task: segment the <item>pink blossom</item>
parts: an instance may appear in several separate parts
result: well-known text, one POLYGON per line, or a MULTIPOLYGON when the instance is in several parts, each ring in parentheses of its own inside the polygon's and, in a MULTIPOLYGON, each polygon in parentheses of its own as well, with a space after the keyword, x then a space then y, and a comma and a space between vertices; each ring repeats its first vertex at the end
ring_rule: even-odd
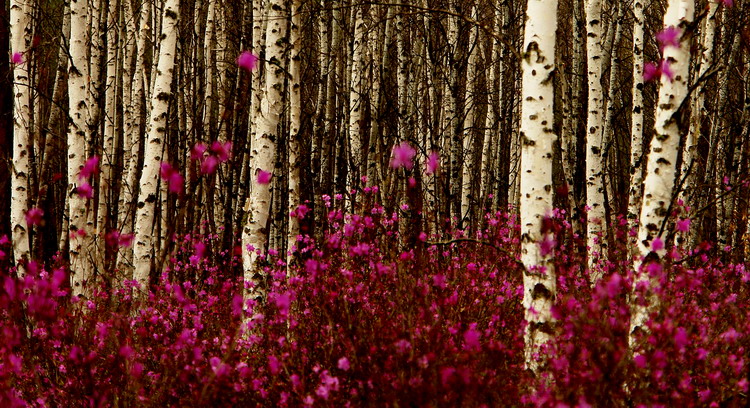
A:
POLYGON ((440 161, 439 153, 433 150, 429 156, 426 164, 426 168, 425 172, 428 176, 434 174, 438 170, 440 161))
POLYGON ((651 243, 652 251, 659 251, 663 249, 664 249, 664 243, 659 237, 655 237, 651 243))
POLYGON ((76 188, 76 192, 78 196, 86 199, 91 199, 93 196, 93 191, 92 186, 88 183, 84 182, 76 188))
POLYGON ((268 364, 269 370, 272 375, 277 375, 280 371, 280 364, 278 358, 272 355, 270 355, 266 358, 268 359, 268 364))
POLYGON ((262 185, 266 185, 270 183, 272 177, 272 173, 271 172, 267 172, 261 169, 258 170, 257 179, 257 183, 262 185))
POLYGON ((660 64, 660 69, 662 76, 666 77, 670 82, 672 82, 674 78, 674 73, 671 68, 670 65, 669 61, 665 60, 662 60, 660 64))
POLYGON ((727 7, 732 7, 734 3, 734 1, 732 0, 718 0, 717 2, 722 4, 727 7))
POLYGON ((644 64, 644 66, 643 77, 646 82, 653 80, 659 76, 661 75, 661 73, 657 65, 653 63, 649 62, 648 62, 644 64))
POLYGON ((678 350, 684 350, 685 348, 689 343, 688 335, 686 329, 682 327, 679 327, 676 332, 675 336, 674 337, 675 345, 677 346, 678 350))
POLYGON ((173 193, 180 194, 184 191, 184 179, 182 175, 178 172, 174 172, 168 179, 168 190, 173 193))
POLYGON ((541 256, 546 256, 550 254, 556 246, 557 242, 552 235, 546 234, 542 241, 538 243, 541 256))
POLYGON ((0 237, 0 245, 6 245, 10 243, 10 241, 7 235, 2 235, 4 236, 0 237))
POLYGON ((660 46, 661 51, 662 50, 669 46, 679 48, 680 44, 681 30, 673 26, 669 26, 660 32, 656 34, 656 38, 660 46))
POLYGON ((11 59, 12 64, 17 65, 23 64, 25 62, 24 60, 23 53, 17 52, 16 52, 12 54, 12 58, 11 59))
POLYGON ((191 160, 198 160, 202 158, 207 149, 207 145, 201 142, 198 142, 192 147, 191 152, 191 160))
POLYGON ((43 218, 44 214, 43 210, 37 207, 33 207, 28 210, 25 215, 27 224, 29 226, 35 225, 39 225, 43 218))
POLYGON ((99 157, 95 155, 88 159, 79 173, 78 178, 80 180, 87 178, 97 173, 98 171, 99 157))
POLYGON ((338 368, 344 371, 348 371, 350 367, 350 365, 349 360, 345 357, 343 357, 338 360, 338 365, 337 363, 338 368))
POLYGON ((676 227, 678 231, 682 232, 686 232, 688 231, 690 227, 691 221, 689 218, 684 218, 686 219, 678 220, 676 223, 676 227))
POLYGON ((217 167, 219 163, 218 159, 214 156, 209 156, 205 158, 201 164, 201 173, 204 174, 211 174, 215 172, 217 167))
POLYGON ((225 142, 214 141, 211 147, 211 151, 216 154, 216 155, 221 162, 225 162, 230 159, 232 144, 230 141, 225 142))
POLYGON ((249 51, 243 51, 238 57, 236 61, 238 66, 243 69, 249 72, 255 69, 257 65, 258 57, 249 51))
POLYGON ((464 349, 468 351, 477 351, 481 349, 480 340, 481 336, 480 332, 476 330, 477 323, 471 323, 470 327, 464 334, 464 349))
POLYGON ((392 153, 392 158, 390 162, 390 166, 395 169, 402 167, 408 169, 412 169, 413 165, 413 159, 416 155, 416 151, 408 142, 403 142, 398 145, 394 146, 392 153))

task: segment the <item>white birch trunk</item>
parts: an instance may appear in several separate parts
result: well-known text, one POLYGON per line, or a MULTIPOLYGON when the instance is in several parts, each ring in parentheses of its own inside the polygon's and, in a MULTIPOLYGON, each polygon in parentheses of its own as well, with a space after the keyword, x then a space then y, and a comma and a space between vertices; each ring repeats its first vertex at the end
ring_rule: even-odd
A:
POLYGON ((30 154, 31 86, 31 80, 29 72, 31 54, 30 48, 32 28, 31 14, 32 10, 30 0, 21 1, 13 0, 10 7, 10 18, 11 54, 20 53, 24 62, 13 64, 13 115, 14 119, 13 136, 13 146, 11 176, 11 223, 14 261, 18 268, 17 272, 19 277, 25 276, 25 261, 30 260, 30 231, 32 227, 26 223, 25 215, 29 208, 29 174, 30 170, 29 159, 30 154))
MULTIPOLYGON (((633 28, 633 71, 632 104, 633 108, 631 118, 630 176, 628 210, 629 229, 635 228, 638 223, 637 218, 640 214, 643 178, 643 126, 644 122, 643 91, 644 84, 643 73, 645 59, 644 54, 644 7, 643 0, 633 0, 634 23, 633 28)), ((637 248, 637 239, 633 238, 630 243, 631 254, 635 255, 637 248)))
POLYGON ((144 161, 140 183, 136 216, 135 231, 134 263, 135 265, 134 278, 140 285, 143 292, 148 293, 149 285, 149 278, 152 262, 155 255, 154 246, 156 201, 159 197, 158 184, 162 150, 164 141, 167 134, 167 114, 169 102, 172 93, 171 86, 173 74, 177 39, 179 8, 179 0, 166 0, 163 8, 161 40, 159 51, 159 60, 155 76, 155 83, 151 99, 151 113, 149 119, 147 131, 147 142, 144 153, 144 161))
POLYGON ((78 176, 85 163, 86 157, 86 143, 89 136, 88 119, 89 121, 87 84, 88 72, 88 65, 86 39, 87 21, 87 0, 76 0, 71 2, 70 66, 68 77, 69 103, 71 119, 68 136, 68 176, 69 236, 70 242, 69 249, 72 295, 77 296, 84 294, 83 286, 89 279, 90 266, 87 258, 90 240, 88 236, 90 232, 85 230, 87 219, 87 205, 86 200, 78 195, 76 189, 83 182, 78 180, 78 176), (86 232, 85 237, 78 232, 86 232))
MULTIPOLYGON (((135 217, 135 200, 138 196, 139 187, 138 182, 138 166, 140 147, 144 137, 141 128, 144 119, 142 115, 144 109, 146 88, 147 49, 151 28, 149 21, 151 13, 151 0, 143 0, 140 10, 138 34, 136 49, 137 53, 133 81, 131 110, 133 115, 133 123, 129 133, 130 143, 123 148, 129 149, 129 159, 125 181, 122 192, 125 209, 120 226, 121 234, 129 234, 134 231, 135 217)), ((117 263, 119 269, 132 271, 134 247, 121 248, 118 254, 117 263)), ((125 275, 130 277, 130 272, 125 275)))
MULTIPOLYGON (((300 204, 300 165, 299 161, 300 151, 300 132, 302 108, 301 103, 301 86, 300 82, 301 68, 301 56, 302 42, 299 32, 301 25, 301 0, 293 0, 292 5, 292 18, 290 40, 292 51, 290 58, 290 80, 289 92, 290 124, 290 137, 288 147, 288 165, 289 169, 288 182, 288 211, 290 215, 300 204)), ((296 251, 297 237, 300 232, 299 217, 290 217, 288 221, 287 242, 287 264, 290 264, 296 251)))
MULTIPOLYGON (((476 92, 475 88, 477 81, 476 75, 477 71, 477 55, 479 51, 477 42, 478 34, 478 26, 473 26, 471 30, 469 43, 468 47, 469 51, 466 87, 466 106, 465 110, 466 114, 463 124, 463 154, 461 178, 461 220, 465 221, 463 225, 466 227, 471 222, 470 209, 472 198, 472 181, 474 174, 472 171, 474 167, 474 147, 476 102, 475 104, 476 92)), ((472 18, 476 18, 475 12, 473 8, 472 13, 472 18)))
POLYGON ((256 136, 251 149, 250 160, 252 171, 251 176, 253 185, 247 205, 249 213, 242 232, 243 254, 243 267, 246 282, 253 282, 256 286, 248 292, 248 296, 255 297, 264 295, 255 275, 261 271, 256 265, 259 254, 265 254, 268 235, 267 227, 271 202, 271 183, 261 184, 256 181, 260 171, 273 173, 276 160, 276 141, 279 135, 277 128, 283 110, 284 56, 284 48, 283 40, 286 36, 287 16, 284 0, 270 0, 267 9, 266 19, 268 24, 266 31, 266 57, 267 63, 264 96, 259 109, 260 114, 256 136))
POLYGON ((349 182, 348 193, 354 187, 358 185, 364 162, 363 158, 362 139, 363 141, 362 124, 364 109, 362 102, 362 81, 363 61, 364 51, 366 47, 365 40, 366 30, 363 13, 363 7, 355 5, 354 36, 352 58, 352 67, 350 83, 349 96, 350 111, 349 116, 349 134, 351 150, 351 161, 349 182))
MULTIPOLYGON (((587 244, 589 248, 588 261, 589 270, 593 271, 596 260, 604 256, 604 241, 606 237, 599 237, 605 218, 602 151, 603 147, 603 114, 604 104, 601 82, 603 52, 602 43, 601 0, 587 0, 586 9, 587 35, 588 97, 588 108, 586 140, 586 189, 588 214, 587 231, 587 244)), ((600 276, 592 276, 592 282, 596 282, 600 276)))
MULTIPOLYGON (((684 28, 694 20, 694 0, 670 0, 667 11, 664 16, 664 27, 680 27, 683 33, 680 47, 669 46, 664 49, 664 58, 670 61, 674 77, 673 82, 665 76, 661 77, 655 121, 655 132, 648 157, 644 185, 643 201, 638 232, 639 257, 634 259, 634 269, 637 273, 633 288, 637 288, 642 281, 649 287, 659 283, 652 279, 645 267, 641 269, 644 258, 650 254, 656 255, 657 261, 666 254, 665 244, 653 251, 652 244, 656 238, 666 237, 665 231, 669 208, 674 196, 676 168, 680 137, 688 130, 676 120, 678 109, 688 95, 688 87, 690 56, 690 39, 684 28)), ((644 328, 649 312, 658 300, 652 296, 646 296, 648 306, 636 301, 632 306, 631 333, 644 328)), ((634 339, 631 335, 631 346, 634 339)))
POLYGON ((551 215, 553 194, 552 183, 553 145, 557 138, 553 129, 554 115, 553 111, 554 91, 552 77, 555 67, 555 49, 557 18, 557 0, 528 0, 523 47, 524 57, 522 61, 521 154, 520 188, 521 192, 520 217, 522 240, 521 259, 526 268, 523 279, 524 285, 523 303, 528 324, 525 330, 525 361, 528 368, 535 372, 538 366, 537 350, 550 339, 554 322, 550 311, 556 295, 555 272, 549 254, 542 254, 539 244, 546 239, 552 239, 541 232, 543 218, 551 215))
MULTIPOLYGON (((104 42, 102 38, 106 30, 106 22, 103 16, 104 7, 102 7, 103 0, 88 0, 88 13, 87 17, 91 30, 89 37, 90 49, 89 74, 88 83, 88 95, 89 117, 88 124, 90 133, 93 139, 97 139, 101 136, 100 129, 100 107, 99 105, 102 92, 102 58, 106 55, 104 42)), ((94 150, 91 148, 96 145, 95 140, 89 140, 87 155, 93 155, 94 150)))

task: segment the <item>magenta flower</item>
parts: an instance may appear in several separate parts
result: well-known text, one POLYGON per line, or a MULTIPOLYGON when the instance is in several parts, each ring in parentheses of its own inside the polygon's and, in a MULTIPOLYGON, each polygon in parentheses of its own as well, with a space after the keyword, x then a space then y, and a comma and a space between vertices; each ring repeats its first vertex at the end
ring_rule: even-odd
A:
POLYGON ((24 59, 23 54, 24 53, 16 52, 12 54, 11 60, 12 64, 17 65, 23 64, 24 63, 24 59))
POLYGON ((674 73, 670 67, 670 63, 666 60, 661 60, 658 66, 656 64, 649 62, 644 65, 643 77, 646 82, 657 79, 664 75, 671 83, 674 77, 674 73))
POLYGON ((179 194, 183 192, 184 186, 184 179, 180 173, 168 163, 162 161, 160 171, 161 178, 168 183, 168 190, 173 193, 179 194))
POLYGON ((350 365, 349 360, 345 357, 343 357, 338 360, 338 365, 337 363, 338 368, 344 371, 348 371, 350 367, 350 365))
POLYGON ((666 47, 671 46, 679 48, 681 35, 682 33, 680 29, 672 26, 666 28, 660 32, 656 34, 656 38, 660 46, 660 50, 664 50, 666 47))
POLYGON ((243 51, 238 57, 236 62, 239 67, 249 72, 255 69, 257 65, 258 57, 249 51, 243 51))
POLYGON ((670 65, 669 61, 665 60, 662 60, 660 64, 660 68, 661 74, 667 78, 670 82, 672 82, 674 78, 674 73, 671 68, 670 65))
POLYGON ((652 242, 651 246, 653 251, 659 251, 663 249, 664 249, 664 242, 658 237, 656 237, 652 242))
POLYGON ((429 156, 426 163, 426 167, 425 174, 430 175, 435 174, 439 167, 440 159, 439 153, 433 150, 429 156))
POLYGON ((28 210, 25 215, 26 221, 28 226, 39 225, 43 218, 44 213, 43 210, 37 207, 33 207, 28 210))
POLYGON ((206 144, 202 143, 203 142, 199 142, 195 144, 191 150, 191 160, 198 160, 202 158, 204 153, 206 152, 207 148, 206 144))
POLYGON ((230 159, 232 144, 230 141, 224 142, 214 141, 211 147, 212 153, 213 151, 221 162, 225 162, 230 159))
POLYGON ((722 4, 727 7, 732 7, 733 5, 733 0, 718 0, 717 2, 722 4))
POLYGON ((477 351, 481 349, 480 340, 481 336, 480 332, 476 330, 476 323, 471 323, 469 328, 464 334, 464 349, 468 351, 477 351))
POLYGON ((214 156, 208 156, 202 161, 201 166, 201 174, 211 174, 215 172, 217 167, 219 163, 218 159, 214 156))
POLYGON ((390 162, 390 166, 395 169, 402 167, 410 170, 413 166, 412 160, 416 155, 416 151, 408 142, 403 142, 398 145, 394 146, 392 154, 392 158, 390 162))
POLYGON ((266 185, 270 183, 272 177, 272 173, 271 172, 267 172, 261 169, 258 170, 257 179, 257 183, 262 185, 266 185))
POLYGON ((99 156, 94 155, 88 159, 79 173, 78 180, 82 180, 98 173, 99 156))
POLYGON ((679 220, 676 223, 676 227, 678 231, 682 232, 686 232, 690 229, 691 220, 688 218, 685 219, 679 220))
POLYGON ((88 183, 84 182, 76 188, 76 192, 80 198, 91 199, 93 196, 93 190, 92 186, 88 183))

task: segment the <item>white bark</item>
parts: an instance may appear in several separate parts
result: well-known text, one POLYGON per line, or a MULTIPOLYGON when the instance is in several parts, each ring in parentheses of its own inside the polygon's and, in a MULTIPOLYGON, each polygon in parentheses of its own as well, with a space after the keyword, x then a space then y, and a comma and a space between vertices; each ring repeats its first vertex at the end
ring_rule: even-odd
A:
POLYGON ((14 118, 11 178, 11 224, 14 260, 18 268, 19 277, 25 275, 24 261, 30 260, 30 241, 29 232, 32 227, 26 223, 25 215, 29 207, 29 174, 30 170, 29 161, 30 150, 31 90, 31 80, 29 72, 31 54, 29 49, 32 31, 31 8, 30 0, 23 1, 13 0, 10 7, 10 43, 11 53, 18 53, 22 55, 23 63, 13 64, 13 114, 14 118))
MULTIPOLYGON (((149 23, 151 12, 151 0, 143 0, 140 10, 136 55, 135 71, 133 76, 132 101, 131 111, 133 115, 132 127, 129 132, 130 143, 123 146, 125 150, 129 150, 125 157, 130 157, 126 168, 125 181, 122 192, 125 209, 120 226, 121 234, 128 234, 134 232, 135 216, 134 200, 138 197, 137 193, 139 189, 138 182, 138 163, 140 147, 143 142, 143 136, 141 129, 143 118, 142 113, 144 109, 146 88, 147 46, 150 36, 151 27, 149 23)), ((117 264, 119 268, 132 270, 134 249, 131 247, 122 248, 118 254, 117 264)))
POLYGON ((283 40, 286 36, 287 14, 283 0, 270 0, 267 9, 266 19, 268 24, 266 31, 266 56, 267 62, 264 95, 260 105, 257 131, 251 150, 250 159, 253 185, 247 207, 249 211, 247 220, 243 228, 242 238, 243 248, 243 266, 246 281, 255 283, 256 287, 247 294, 251 297, 263 296, 258 284, 261 283, 254 276, 259 270, 256 264, 259 253, 265 254, 268 232, 267 227, 271 202, 271 183, 261 184, 257 182, 257 175, 262 171, 273 173, 276 159, 276 141, 279 136, 277 128, 283 110, 284 56, 284 47, 283 40), (255 249, 248 251, 248 246, 255 249))
POLYGON ((354 35, 352 58, 352 67, 349 94, 350 113, 349 116, 349 134, 351 150, 351 161, 349 183, 348 191, 359 184, 359 177, 362 173, 363 165, 363 158, 362 139, 363 141, 362 123, 364 111, 364 107, 362 103, 362 86, 363 80, 362 76, 364 51, 366 47, 365 40, 366 29, 363 15, 364 11, 362 6, 355 6, 354 35))
MULTIPOLYGON (((675 78, 671 82, 666 76, 662 76, 660 86, 655 121, 655 132, 648 157, 644 186, 643 201, 638 232, 638 244, 640 257, 636 257, 634 264, 636 275, 634 289, 642 281, 648 286, 656 284, 645 269, 641 270, 643 258, 652 253, 660 260, 666 253, 665 245, 660 249, 652 251, 652 243, 657 238, 663 239, 666 220, 674 192, 676 167, 680 138, 687 131, 676 120, 678 109, 688 95, 688 87, 690 56, 690 48, 689 33, 685 33, 685 27, 694 20, 694 0, 670 0, 667 11, 664 16, 664 27, 680 27, 683 32, 680 48, 669 46, 664 49, 664 58, 672 62, 671 67, 675 78)), ((631 319, 631 332, 641 328, 647 320, 650 309, 658 299, 647 295, 650 305, 644 305, 636 301, 631 319)))
POLYGON ((528 324, 525 330, 525 359, 527 367, 535 371, 538 366, 538 361, 535 355, 539 347, 550 339, 554 319, 550 313, 556 294, 555 272, 549 254, 543 255, 539 244, 545 239, 552 239, 541 232, 543 218, 550 215, 553 197, 552 184, 553 145, 557 138, 553 129, 554 115, 553 111, 554 91, 552 77, 555 67, 555 43, 557 20, 557 0, 528 0, 523 47, 524 57, 522 61, 523 80, 522 84, 521 127, 520 218, 522 238, 521 260, 525 266, 523 303, 528 324))
MULTIPOLYGON (((103 15, 104 8, 102 4, 104 0, 88 0, 88 13, 87 17, 89 25, 91 29, 89 37, 90 47, 89 75, 88 82, 88 95, 89 117, 88 121, 89 131, 92 137, 97 139, 101 136, 100 129, 100 99, 102 92, 102 58, 106 55, 104 42, 102 38, 106 30, 106 21, 103 15)), ((91 149, 95 144, 92 139, 87 147, 91 149)), ((94 150, 87 150, 87 155, 93 155, 94 150)))
POLYGON ((68 77, 69 105, 71 119, 68 135, 68 179, 69 231, 70 246, 69 250, 72 294, 76 296, 84 294, 83 283, 89 280, 90 267, 87 257, 90 231, 84 231, 87 220, 87 205, 86 200, 78 195, 75 189, 83 182, 78 180, 78 176, 85 163, 86 157, 86 143, 89 137, 88 122, 89 118, 88 107, 88 94, 87 89, 88 65, 86 39, 87 21, 87 0, 71 0, 70 66, 68 77), (79 234, 78 230, 88 233, 84 238, 79 234))
MULTIPOLYGON (((479 49, 477 41, 478 35, 478 28, 475 24, 471 30, 469 44, 469 52, 466 87, 467 87, 466 98, 465 118, 463 122, 463 154, 461 178, 461 219, 465 221, 464 226, 475 220, 471 220, 470 208, 472 199, 472 181, 476 173, 472 172, 474 165, 474 151, 475 121, 476 105, 475 101, 476 97, 477 73, 477 56, 479 49)), ((472 18, 476 18, 475 11, 472 9, 472 18)))
MULTIPOLYGON (((300 151, 300 132, 302 108, 301 101, 301 86, 300 82, 301 68, 301 52, 302 42, 299 32, 301 25, 301 0, 294 0, 292 4, 292 20, 290 38, 292 53, 290 57, 290 80, 289 92, 290 124, 290 137, 288 147, 288 164, 289 168, 288 183, 288 210, 290 214, 300 205, 300 165, 299 161, 300 151)), ((296 251, 297 240, 300 230, 298 217, 289 217, 287 236, 287 264, 290 264, 296 251)))
POLYGON ((172 92, 171 88, 177 39, 179 8, 179 0, 166 0, 163 11, 159 62, 155 74, 155 83, 151 99, 151 111, 147 131, 147 142, 144 153, 144 161, 140 184, 136 217, 134 259, 135 266, 134 279, 138 281, 143 291, 147 293, 149 288, 149 276, 154 255, 155 211, 155 205, 159 195, 158 187, 161 158, 164 140, 167 134, 167 111, 172 92))
MULTIPOLYGON (((587 35, 588 95, 588 108, 586 140, 586 191, 588 212, 587 235, 587 244, 589 248, 588 265, 592 271, 596 260, 605 255, 603 243, 606 237, 598 237, 601 233, 605 219, 602 152, 603 146, 603 114, 604 104, 601 82, 603 52, 602 43, 601 0, 587 0, 586 9, 587 35)), ((599 276, 592 276, 593 283, 597 280, 599 276)))
MULTIPOLYGON (((640 213, 642 192, 643 172, 642 160, 643 156, 643 126, 644 122, 643 103, 643 89, 644 85, 643 72, 645 59, 644 54, 644 7, 643 0, 633 0, 634 23, 633 28, 633 74, 632 103, 633 109, 631 118, 630 176, 628 210, 629 229, 637 227, 637 218, 640 213)), ((637 243, 634 237, 630 243, 631 252, 636 250, 637 243)))

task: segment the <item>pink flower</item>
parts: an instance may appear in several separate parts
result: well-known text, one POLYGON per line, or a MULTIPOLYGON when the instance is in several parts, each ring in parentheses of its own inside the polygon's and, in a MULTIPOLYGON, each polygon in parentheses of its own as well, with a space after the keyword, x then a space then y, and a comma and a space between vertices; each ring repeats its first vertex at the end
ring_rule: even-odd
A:
POLYGON ((659 251, 663 249, 664 249, 664 242, 658 237, 657 237, 652 241, 651 248, 652 246, 652 251, 659 251))
POLYGON ((205 158, 201 164, 201 173, 204 174, 211 174, 215 172, 217 167, 219 163, 218 159, 214 156, 209 156, 205 158))
POLYGON ((666 28, 660 32, 656 34, 656 38, 660 46, 661 51, 662 50, 669 46, 679 48, 680 44, 681 30, 673 26, 671 26, 666 28))
POLYGON ((550 254, 557 245, 557 241, 550 234, 546 234, 542 241, 538 243, 539 247, 541 256, 546 256, 550 254))
POLYGON ((43 218, 44 213, 43 210, 37 207, 33 207, 28 210, 25 215, 26 221, 28 226, 39 225, 43 218))
POLYGON ((676 347, 677 345, 678 350, 684 350, 687 345, 689 344, 689 340, 687 332, 684 327, 679 327, 677 330, 674 339, 676 347))
POLYGON ((132 244, 134 238, 134 234, 130 233, 126 234, 121 234, 118 238, 118 246, 123 247, 130 247, 132 244))
POLYGON ((91 199, 93 196, 93 191, 92 186, 88 183, 84 182, 76 188, 76 192, 78 196, 86 199, 91 199))
POLYGON ((426 163, 426 168, 425 173, 428 175, 434 174, 438 170, 440 161, 439 153, 438 153, 434 151, 429 155, 427 162, 426 163))
POLYGON ((272 173, 271 172, 267 172, 261 169, 258 170, 257 179, 257 183, 262 185, 266 185, 270 183, 272 177, 272 173))
POLYGON ((2 235, 4 236, 0 237, 0 245, 6 245, 10 243, 10 241, 7 235, 2 235))
POLYGON ((679 220, 676 223, 676 227, 678 231, 682 232, 686 232, 690 229, 691 220, 688 218, 685 219, 679 220))
POLYGON ((191 160, 198 160, 202 158, 204 153, 206 152, 207 148, 206 144, 202 143, 203 142, 199 142, 195 144, 191 150, 191 160))
POLYGON ((177 194, 181 194, 184 189, 184 178, 180 173, 175 171, 176 172, 172 173, 167 181, 168 183, 168 191, 177 194))
POLYGON ((343 357, 338 360, 338 365, 337 363, 338 368, 344 371, 348 371, 350 367, 350 365, 349 360, 345 357, 343 357))
POLYGON ((221 162, 226 162, 230 157, 232 145, 231 141, 224 142, 214 141, 211 147, 211 149, 216 155, 221 162))
POLYGON ((674 73, 670 67, 670 63, 666 60, 661 60, 658 66, 655 64, 650 62, 645 64, 644 67, 643 77, 645 81, 652 81, 664 76, 671 82, 674 77, 674 73))
POLYGON ((12 54, 11 62, 15 65, 19 65, 24 63, 24 59, 23 54, 24 53, 16 52, 12 54))
POLYGON ((733 0, 718 0, 717 2, 722 4, 727 7, 729 7, 733 6, 733 0))
POLYGON ((413 165, 412 161, 416 154, 416 150, 407 142, 403 142, 398 145, 394 146, 392 154, 392 158, 390 162, 390 166, 395 169, 397 169, 401 167, 405 167, 407 169, 412 169, 413 165))
POLYGON ((480 332, 476 330, 476 323, 471 323, 469 328, 464 334, 464 349, 468 351, 477 351, 481 349, 480 340, 481 336, 480 332))
POLYGON ((98 172, 99 156, 94 155, 86 161, 83 168, 79 171, 78 179, 81 180, 90 177, 98 172))
POLYGON ((238 66, 244 69, 249 72, 255 69, 257 65, 258 57, 250 52, 248 51, 243 51, 238 57, 236 61, 238 66))
POLYGON ((674 78, 674 73, 671 68, 670 65, 669 61, 665 60, 662 60, 660 64, 660 69, 662 76, 666 77, 670 82, 672 82, 674 78))

